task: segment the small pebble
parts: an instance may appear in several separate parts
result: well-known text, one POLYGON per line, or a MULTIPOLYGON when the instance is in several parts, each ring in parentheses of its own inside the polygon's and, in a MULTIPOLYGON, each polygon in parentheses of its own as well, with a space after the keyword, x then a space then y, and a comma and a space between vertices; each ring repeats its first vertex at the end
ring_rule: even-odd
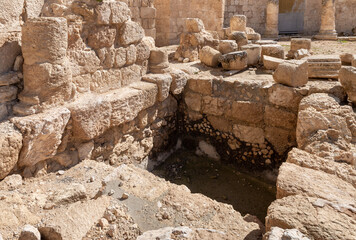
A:
POLYGON ((110 196, 114 195, 115 191, 112 189, 111 189, 108 194, 110 196))
POLYGON ((62 175, 66 172, 64 170, 60 170, 56 173, 59 175, 62 175))
POLYGON ((121 197, 121 200, 125 200, 129 198, 129 194, 127 193, 123 193, 121 197))

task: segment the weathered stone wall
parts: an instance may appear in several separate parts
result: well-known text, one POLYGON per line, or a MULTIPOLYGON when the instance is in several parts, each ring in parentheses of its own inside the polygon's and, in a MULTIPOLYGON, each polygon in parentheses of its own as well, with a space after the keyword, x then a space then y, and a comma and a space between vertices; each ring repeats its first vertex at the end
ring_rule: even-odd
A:
POLYGON ((2 6, 0 10, 0 122, 8 116, 12 114, 12 107, 16 101, 18 92, 22 89, 22 66, 23 60, 21 54, 21 25, 27 18, 39 16, 43 4, 43 0, 27 0, 25 5, 25 0, 16 0, 12 1, 5 1, 1 2, 2 6))
POLYGON ((236 79, 226 80, 215 78, 194 77, 189 80, 184 94, 185 112, 183 131, 193 134, 202 134, 213 140, 216 146, 223 147, 222 152, 225 159, 229 159, 242 165, 264 167, 269 165, 273 166, 283 159, 285 153, 292 147, 296 147, 296 127, 299 102, 307 95, 317 92, 329 92, 344 100, 345 94, 339 83, 328 84, 312 82, 303 88, 294 88, 274 83, 268 80, 248 80, 236 79))
POLYGON ((253 28, 256 32, 260 33, 264 33, 265 29, 266 17, 266 8, 268 0, 251 1, 247 0, 225 0, 224 27, 228 27, 230 22, 230 18, 234 15, 246 15, 247 19, 247 27, 253 28))
POLYGON ((155 0, 155 6, 157 9, 157 20, 156 18, 157 35, 156 42, 158 46, 174 44, 178 44, 180 35, 184 30, 185 18, 200 18, 204 23, 206 30, 218 31, 222 28, 223 22, 224 0, 155 0))
MULTIPOLYGON (((225 0, 224 26, 229 26, 229 20, 232 16, 237 14, 246 15, 247 19, 247 26, 254 28, 258 32, 263 34, 265 32, 266 14, 266 8, 268 0, 255 1, 241 0, 225 0)), ((356 17, 356 0, 336 0, 335 4, 336 8, 336 31, 339 32, 351 33, 352 28, 355 27, 356 17)), ((320 25, 321 4, 321 0, 305 0, 304 25, 304 34, 309 35, 315 34, 319 31, 320 25)))
POLYGON ((126 3, 127 3, 131 11, 132 15, 132 20, 141 24, 141 25, 145 31, 145 35, 151 37, 155 39, 156 37, 156 9, 154 6, 154 1, 156 0, 119 0, 126 3))

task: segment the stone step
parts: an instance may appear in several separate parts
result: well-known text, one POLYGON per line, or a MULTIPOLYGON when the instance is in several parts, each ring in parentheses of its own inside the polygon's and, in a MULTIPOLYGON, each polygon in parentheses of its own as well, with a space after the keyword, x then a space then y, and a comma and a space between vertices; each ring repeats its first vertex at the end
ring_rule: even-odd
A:
POLYGON ((338 62, 342 63, 341 62, 340 56, 336 55, 313 55, 315 56, 311 56, 307 58, 308 62, 308 63, 313 62, 338 62))

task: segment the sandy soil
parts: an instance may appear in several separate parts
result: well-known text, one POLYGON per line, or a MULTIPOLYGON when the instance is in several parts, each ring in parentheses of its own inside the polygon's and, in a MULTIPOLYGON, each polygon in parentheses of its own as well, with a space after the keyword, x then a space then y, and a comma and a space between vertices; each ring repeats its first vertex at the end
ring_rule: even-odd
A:
MULTIPOLYGON (((322 54, 328 54, 326 55, 336 54, 347 53, 356 54, 356 41, 348 41, 341 40, 337 41, 312 41, 312 49, 313 55, 322 54)), ((279 41, 278 43, 283 46, 285 47, 286 52, 288 52, 290 48, 290 41, 279 41)))

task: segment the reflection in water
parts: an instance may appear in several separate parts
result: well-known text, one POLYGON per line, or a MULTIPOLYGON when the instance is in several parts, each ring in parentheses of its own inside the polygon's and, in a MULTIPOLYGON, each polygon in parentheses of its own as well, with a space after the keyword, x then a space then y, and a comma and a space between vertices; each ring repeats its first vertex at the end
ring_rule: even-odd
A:
POLYGON ((194 152, 181 149, 168 158, 165 163, 157 167, 153 172, 157 175, 177 184, 184 184, 190 189, 192 193, 201 193, 209 197, 218 201, 230 204, 243 215, 248 213, 257 216, 264 224, 264 219, 267 213, 267 209, 271 202, 275 200, 276 193, 275 182, 266 178, 266 172, 262 173, 252 172, 241 172, 234 166, 230 164, 226 164, 216 160, 201 156, 197 156, 194 152))

